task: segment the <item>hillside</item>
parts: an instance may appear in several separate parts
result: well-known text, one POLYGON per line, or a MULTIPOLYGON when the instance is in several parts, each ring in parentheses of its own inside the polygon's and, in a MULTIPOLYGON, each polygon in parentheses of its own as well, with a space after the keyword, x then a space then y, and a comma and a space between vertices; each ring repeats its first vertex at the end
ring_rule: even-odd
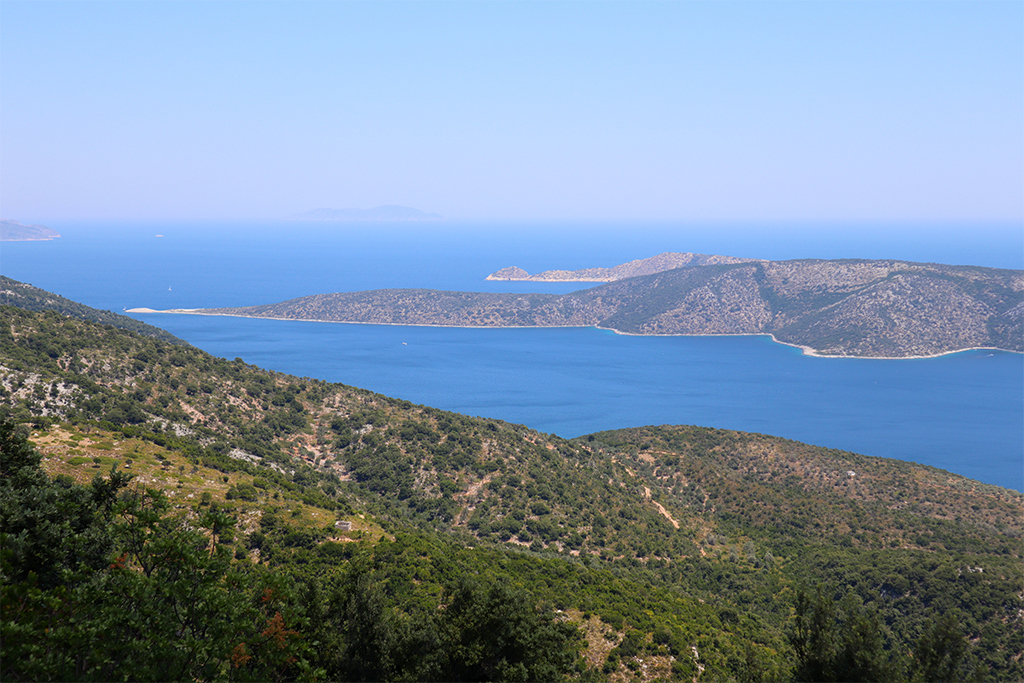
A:
MULTIPOLYGON (((217 583, 227 596, 248 586, 281 586, 276 609, 245 617, 255 630, 247 638, 224 636, 221 658, 256 676, 310 678, 255 646, 261 632, 289 633, 287 655, 337 680, 455 677, 442 633, 497 632, 477 619, 510 603, 532 606, 522 633, 545 634, 568 649, 540 657, 568 677, 627 679, 772 680, 809 675, 799 636, 802 586, 825 586, 812 608, 831 615, 831 598, 873 634, 872 664, 924 680, 925 635, 939 634, 946 615, 956 615, 962 652, 948 672, 952 680, 978 670, 999 681, 1024 678, 1021 640, 1023 495, 928 467, 824 449, 768 436, 697 427, 667 426, 604 432, 569 441, 503 422, 462 416, 336 384, 282 375, 117 329, 56 314, 6 307, 0 331, 0 401, 17 420, 30 422, 48 474, 79 486, 117 466, 163 496, 163 519, 210 520, 213 543, 225 563, 216 571, 255 573, 240 583, 217 583), (491 594, 458 584, 466 576, 529 593, 491 594), (488 605, 463 612, 466 622, 441 622, 437 606, 488 605), (562 657, 579 645, 583 661, 562 657), (421 662, 426 669, 402 669, 402 662, 421 662), (550 631, 562 622, 574 631, 550 631)), ((120 581, 113 549, 96 563, 96 581, 120 581)), ((851 621, 836 617, 836 653, 851 621)), ((4 629, 28 627, 5 612, 4 629)), ((20 519, 4 507, 5 533, 20 519)), ((192 668, 194 679, 214 676, 192 668)), ((30 612, 45 624, 48 612, 30 612)))
POLYGON ((754 260, 734 257, 686 253, 664 253, 650 258, 636 260, 609 268, 590 268, 570 271, 564 270, 549 270, 533 275, 517 267, 504 268, 487 276, 486 280, 562 282, 607 282, 657 273, 687 266, 726 264, 748 262, 754 260))
POLYGON ((889 261, 834 261, 800 260, 682 267, 651 275, 631 278, 564 295, 475 293, 426 290, 383 290, 313 295, 275 304, 234 308, 172 310, 177 313, 387 324, 492 327, 527 326, 596 326, 634 335, 771 334, 779 342, 801 346, 819 355, 897 358, 936 355, 979 346, 1024 352, 1024 275, 1021 271, 889 261))
POLYGON ((22 282, 0 275, 0 306, 11 306, 30 311, 53 311, 69 317, 110 325, 116 328, 131 331, 174 344, 185 345, 187 343, 164 330, 123 315, 90 307, 22 282))

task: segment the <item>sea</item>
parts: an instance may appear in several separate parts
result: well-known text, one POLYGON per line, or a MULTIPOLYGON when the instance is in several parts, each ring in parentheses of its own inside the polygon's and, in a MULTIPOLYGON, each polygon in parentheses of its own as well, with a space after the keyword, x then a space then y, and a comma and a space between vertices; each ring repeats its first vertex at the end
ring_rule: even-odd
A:
MULTIPOLYGON (((299 322, 152 313, 132 316, 160 327, 213 354, 304 377, 324 379, 447 410, 508 421, 569 438, 603 430, 647 425, 689 424, 771 434, 826 447, 926 464, 991 484, 1024 491, 1024 355, 996 350, 970 350, 929 359, 880 360, 813 357, 763 336, 651 337, 629 336, 595 328, 477 329, 299 322)), ((0 273, 94 307, 120 312, 133 308, 198 308, 265 304, 317 293, 387 288, 422 288, 493 292, 568 292, 595 286, 588 283, 491 282, 484 277, 501 268, 514 265, 530 271, 610 266, 667 252, 693 252, 779 260, 799 258, 885 258, 1015 269, 1024 269, 1024 233, 1020 224, 831 224, 442 221, 415 223, 223 222, 50 222, 62 236, 52 241, 0 243, 0 273)))

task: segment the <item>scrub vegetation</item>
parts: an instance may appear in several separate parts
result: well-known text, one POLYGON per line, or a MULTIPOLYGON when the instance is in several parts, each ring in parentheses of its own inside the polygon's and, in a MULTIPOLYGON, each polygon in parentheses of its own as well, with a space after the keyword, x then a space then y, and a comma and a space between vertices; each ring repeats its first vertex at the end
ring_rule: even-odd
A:
POLYGON ((1019 680, 1024 677, 1022 544, 1024 495, 925 466, 825 449, 764 435, 688 426, 663 426, 607 431, 569 441, 501 421, 467 417, 341 385, 283 375, 115 327, 46 311, 4 307, 0 321, 0 512, 4 680, 699 680, 1019 680))

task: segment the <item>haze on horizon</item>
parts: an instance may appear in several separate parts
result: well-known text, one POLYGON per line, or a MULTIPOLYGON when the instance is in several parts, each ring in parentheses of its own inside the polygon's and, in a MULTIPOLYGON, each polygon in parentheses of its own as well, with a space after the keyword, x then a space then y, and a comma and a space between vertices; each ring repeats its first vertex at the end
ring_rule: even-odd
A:
POLYGON ((457 219, 536 220, 944 221, 1021 223, 1024 209, 1024 3, 924 3, 435 3, 39 3, 7 1, 0 6, 0 215, 27 223, 60 220, 276 219, 322 207, 341 209, 399 204, 457 219))

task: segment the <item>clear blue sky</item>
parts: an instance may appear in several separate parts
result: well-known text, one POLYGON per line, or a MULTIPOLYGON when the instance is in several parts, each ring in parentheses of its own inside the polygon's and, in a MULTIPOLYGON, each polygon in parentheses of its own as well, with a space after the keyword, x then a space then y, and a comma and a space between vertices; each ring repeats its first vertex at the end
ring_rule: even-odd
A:
POLYGON ((282 217, 320 207, 343 208, 401 204, 455 218, 830 221, 1020 221, 1024 215, 1024 2, 678 2, 468 3, 30 2, 0 2, 0 215, 25 221, 53 219, 257 219, 282 217))

